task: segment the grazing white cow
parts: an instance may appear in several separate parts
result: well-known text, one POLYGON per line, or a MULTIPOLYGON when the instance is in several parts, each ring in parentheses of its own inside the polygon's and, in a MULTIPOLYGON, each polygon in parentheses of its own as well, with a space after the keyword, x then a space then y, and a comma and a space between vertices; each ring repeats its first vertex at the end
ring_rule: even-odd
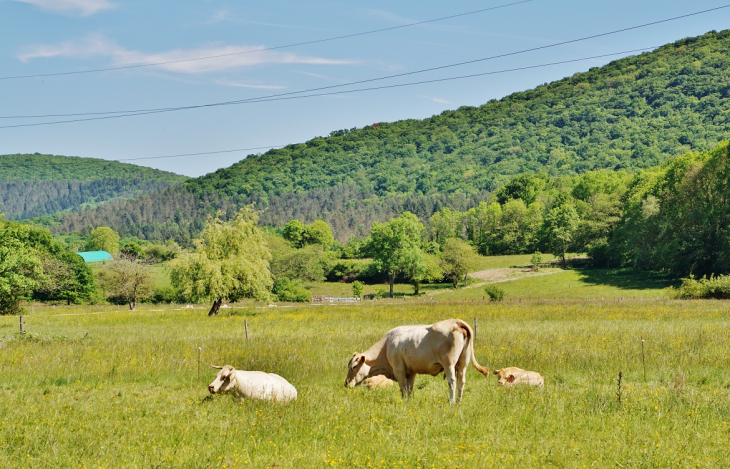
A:
POLYGON ((515 367, 509 367, 498 370, 494 370, 494 374, 498 376, 498 384, 502 386, 511 386, 519 384, 523 384, 544 387, 544 379, 538 372, 528 371, 515 367))
POLYGON ((478 364, 473 354, 473 332, 467 323, 458 319, 450 319, 430 325, 414 325, 397 327, 387 332, 383 338, 363 353, 354 353, 348 364, 348 374, 344 386, 352 388, 372 376, 383 375, 398 382, 403 398, 411 396, 416 374, 428 374, 434 376, 443 371, 449 387, 449 399, 451 403, 461 400, 466 379, 466 370, 470 361, 484 376, 489 376, 489 370, 478 364))
POLYGON ((297 399, 297 391, 288 381, 279 375, 257 371, 247 371, 237 370, 230 365, 218 366, 211 365, 212 367, 220 370, 215 379, 208 387, 210 394, 223 393, 233 391, 237 393, 241 400, 250 399, 281 401, 285 402, 297 399))

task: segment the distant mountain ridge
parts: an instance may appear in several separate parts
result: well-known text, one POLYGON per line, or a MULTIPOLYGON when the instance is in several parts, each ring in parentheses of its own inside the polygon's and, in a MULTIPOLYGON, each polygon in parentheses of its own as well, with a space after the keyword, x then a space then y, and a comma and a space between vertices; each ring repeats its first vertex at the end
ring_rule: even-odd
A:
POLYGON ((172 173, 124 163, 99 159, 37 154, 0 155, 0 213, 5 213, 7 218, 17 220, 54 214, 62 211, 95 206, 115 200, 132 198, 176 184, 182 183, 189 178, 172 173))
POLYGON ((422 120, 407 120, 333 132, 328 136, 247 157, 238 163, 155 195, 65 215, 54 229, 63 231, 84 229, 105 223, 124 234, 146 238, 171 235, 182 241, 195 235, 206 216, 220 209, 230 213, 242 204, 254 202, 263 210, 261 222, 281 226, 293 214, 307 222, 320 218, 332 224, 337 238, 366 234, 372 221, 387 219, 408 208, 424 219, 444 205, 473 204, 517 174, 528 172, 545 172, 554 176, 579 174, 589 170, 646 169, 690 150, 705 150, 730 137, 730 31, 711 32, 699 37, 684 39, 643 54, 620 59, 606 65, 475 107, 464 107, 422 120))

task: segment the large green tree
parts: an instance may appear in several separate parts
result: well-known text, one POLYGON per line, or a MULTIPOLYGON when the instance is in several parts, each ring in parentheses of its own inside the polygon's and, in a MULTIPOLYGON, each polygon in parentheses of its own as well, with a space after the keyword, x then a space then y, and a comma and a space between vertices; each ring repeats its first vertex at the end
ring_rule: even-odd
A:
POLYGON ((225 223, 218 216, 208 221, 200 238, 195 240, 195 249, 191 252, 184 252, 170 262, 168 266, 173 286, 179 290, 183 296, 193 301, 214 301, 208 315, 217 315, 224 299, 234 300, 245 297, 267 300, 270 296, 269 291, 273 283, 269 263, 271 255, 262 230, 257 226, 258 214, 252 207, 246 206, 240 210, 233 219, 225 223))
POLYGON ((0 314, 16 313, 20 309, 19 304, 21 299, 27 296, 45 280, 40 257, 37 252, 14 239, 8 239, 2 240, 0 237, 0 314))
MULTIPOLYGON (((0 246, 11 246, 11 250, 18 249, 17 254, 27 259, 28 266, 33 272, 36 258, 40 263, 43 275, 39 276, 32 275, 35 279, 32 289, 32 298, 41 301, 50 301, 63 300, 69 303, 90 299, 95 289, 92 272, 80 256, 64 248, 64 246, 54 240, 48 231, 28 225, 7 221, 0 219, 0 246)), ((13 252, 10 252, 8 259, 15 257, 13 252)))
POLYGON ((86 249, 90 251, 106 251, 115 256, 119 251, 119 244, 120 238, 118 233, 109 227, 101 226, 91 231, 91 237, 87 245, 86 249))
POLYGON ((389 295, 393 298, 393 289, 396 276, 404 273, 419 272, 424 262, 424 257, 421 246, 424 227, 415 215, 409 212, 405 212, 399 217, 393 219, 386 223, 374 223, 371 232, 369 249, 373 257, 373 262, 378 270, 387 274, 390 288, 389 295))
POLYGON ((139 301, 150 296, 152 291, 151 271, 149 265, 145 264, 143 260, 133 255, 125 254, 106 265, 101 277, 103 285, 109 296, 123 300, 129 306, 130 310, 134 310, 139 301))
POLYGON ((548 243, 552 247, 553 252, 560 255, 564 265, 566 262, 566 253, 574 239, 580 219, 574 205, 568 203, 564 203, 552 208, 545 217, 544 226, 548 243))
POLYGON ((477 259, 475 251, 473 247, 461 239, 457 238, 451 238, 446 241, 443 247, 441 255, 442 265, 444 276, 450 280, 454 288, 457 289, 459 280, 466 280, 467 274, 475 268, 477 259))

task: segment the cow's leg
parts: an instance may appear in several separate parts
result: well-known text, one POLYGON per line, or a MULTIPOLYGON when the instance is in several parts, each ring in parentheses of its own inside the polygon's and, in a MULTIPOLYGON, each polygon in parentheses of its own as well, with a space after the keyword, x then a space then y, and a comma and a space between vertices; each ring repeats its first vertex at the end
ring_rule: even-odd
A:
POLYGON ((407 378, 407 387, 408 397, 410 398, 413 390, 416 376, 415 372, 414 374, 408 375, 407 378))
POLYGON ((457 402, 460 402, 462 400, 464 388, 466 380, 466 367, 457 367, 456 371, 457 385, 457 391, 458 393, 457 402))
POLYGON ((446 367, 445 366, 444 371, 445 377, 447 380, 449 388, 449 402, 454 404, 455 400, 455 386, 456 382, 455 369, 453 365, 450 366, 446 367))
POLYGON ((399 367, 393 366, 393 373, 399 385, 403 399, 404 398, 410 397, 410 393, 408 390, 408 381, 406 373, 404 367, 399 367))

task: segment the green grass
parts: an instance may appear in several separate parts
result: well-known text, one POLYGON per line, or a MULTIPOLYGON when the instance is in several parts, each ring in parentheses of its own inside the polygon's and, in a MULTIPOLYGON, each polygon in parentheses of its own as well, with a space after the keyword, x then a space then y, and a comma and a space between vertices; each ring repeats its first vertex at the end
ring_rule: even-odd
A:
POLYGON ((364 303, 356 306, 251 307, 227 310, 219 317, 207 318, 205 309, 152 311, 153 305, 132 313, 118 307, 38 307, 26 319, 26 336, 16 334, 18 317, 0 317, 0 467, 470 467, 727 467, 730 344, 730 313, 724 301, 556 302, 490 303, 436 300, 434 304, 415 300, 364 303), (449 406, 443 377, 418 376, 412 400, 402 401, 396 388, 375 391, 343 389, 347 360, 352 352, 364 350, 395 325, 433 322, 450 317, 480 318, 475 353, 481 364, 493 368, 515 365, 543 373, 546 389, 500 389, 490 380, 470 369, 463 403, 449 406), (240 402, 228 396, 209 397, 205 386, 215 375, 208 362, 279 373, 297 387, 300 399, 286 406, 260 402, 240 402), (624 371, 622 403, 615 396, 618 370, 624 371), (640 338, 645 338, 646 382, 643 377, 640 338), (202 347, 202 377, 197 379, 197 347, 202 347), (250 340, 245 341, 244 320, 248 321, 250 340))
MULTIPOLYGON (((478 261, 474 270, 478 271, 499 268, 505 268, 520 265, 530 264, 531 260, 532 254, 523 254, 519 255, 489 256, 478 256, 478 261)), ((551 254, 542 254, 542 262, 548 262, 556 258, 551 254)))
MULTIPOLYGON (((593 300, 622 298, 631 299, 668 298, 667 287, 679 285, 677 280, 658 273, 637 271, 630 269, 582 269, 551 272, 544 275, 497 283, 505 292, 505 300, 550 300, 559 301, 567 299, 576 299, 593 300)), ((482 286, 443 293, 444 298, 463 299, 480 299, 486 295, 482 286)))
MULTIPOLYGON (((352 284, 340 282, 301 282, 302 285, 311 291, 313 295, 321 296, 350 297, 353 295, 352 284)), ((387 293, 389 290, 389 285, 386 283, 382 284, 367 284, 364 286, 363 295, 376 294, 379 290, 383 290, 387 293)), ((394 295, 397 296, 411 295, 413 292, 413 286, 409 284, 394 284, 394 295)))

